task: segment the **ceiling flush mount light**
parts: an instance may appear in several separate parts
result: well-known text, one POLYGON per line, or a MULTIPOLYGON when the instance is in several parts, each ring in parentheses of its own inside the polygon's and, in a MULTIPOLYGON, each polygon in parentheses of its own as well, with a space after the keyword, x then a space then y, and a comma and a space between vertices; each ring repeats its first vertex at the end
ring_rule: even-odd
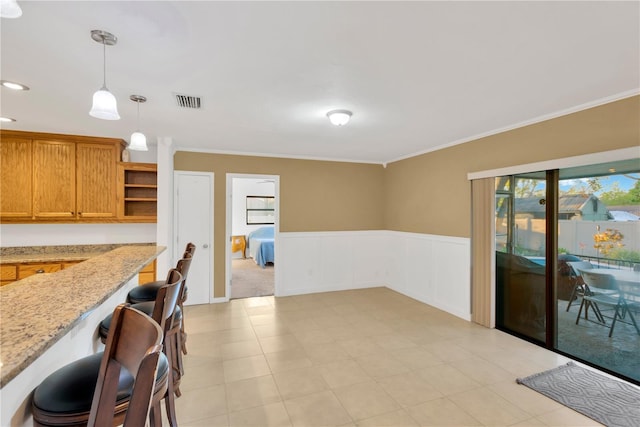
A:
POLYGON ((117 103, 114 95, 106 88, 106 47, 107 45, 111 46, 117 44, 117 38, 112 34, 108 32, 100 30, 91 30, 91 38, 95 41, 103 44, 103 84, 102 88, 94 93, 92 107, 89 113, 93 117, 106 120, 119 120, 120 118, 117 109, 117 103))
POLYGON ((16 0, 0 0, 0 18, 18 18, 22 15, 22 11, 16 0))
POLYGON ((0 85, 9 89, 19 91, 28 91, 29 87, 26 86, 16 82, 8 81, 4 80, 0 80, 0 85))
POLYGON ((139 131, 140 128, 139 123, 139 111, 140 103, 146 102, 146 97, 139 95, 131 95, 129 99, 137 103, 137 130, 131 135, 130 142, 128 149, 136 151, 149 151, 146 143, 146 138, 144 134, 139 131))
POLYGON ((352 115, 352 112, 347 110, 332 110, 327 113, 327 116, 333 125, 342 126, 348 123, 352 115))

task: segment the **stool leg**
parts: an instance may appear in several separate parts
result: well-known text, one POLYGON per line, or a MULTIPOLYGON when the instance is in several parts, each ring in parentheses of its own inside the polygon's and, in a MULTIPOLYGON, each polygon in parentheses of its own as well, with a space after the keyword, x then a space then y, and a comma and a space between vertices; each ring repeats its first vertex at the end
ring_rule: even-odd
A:
POLYGON ((149 423, 150 427, 162 427, 162 417, 161 412, 160 403, 161 402, 158 401, 154 402, 150 410, 149 415, 149 423))
POLYGON ((174 382, 174 371, 172 362, 173 358, 173 342, 174 338, 169 334, 167 334, 164 349, 167 360, 171 365, 169 368, 168 389, 165 398, 165 404, 170 427, 178 427, 175 409, 174 382))
POLYGON ((182 355, 180 347, 180 334, 179 329, 174 333, 172 333, 171 346, 172 344, 172 359, 171 363, 173 371, 173 378, 174 392, 177 397, 181 397, 181 392, 179 387, 181 380, 181 378, 184 373, 184 369, 182 365, 182 355))
POLYGON ((187 293, 186 288, 183 297, 178 303, 182 312, 183 316, 180 326, 180 349, 183 354, 187 356, 187 350, 186 346, 187 334, 185 331, 184 323, 184 316, 185 314, 183 304, 187 297, 187 293))

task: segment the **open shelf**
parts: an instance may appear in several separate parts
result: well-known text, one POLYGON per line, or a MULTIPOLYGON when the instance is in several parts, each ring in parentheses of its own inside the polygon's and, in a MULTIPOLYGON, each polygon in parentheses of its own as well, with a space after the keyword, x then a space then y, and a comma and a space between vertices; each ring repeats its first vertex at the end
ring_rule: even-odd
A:
POLYGON ((143 222, 156 221, 157 215, 157 165, 144 163, 130 163, 124 162, 118 164, 119 172, 118 176, 119 180, 119 214, 124 218, 143 222))

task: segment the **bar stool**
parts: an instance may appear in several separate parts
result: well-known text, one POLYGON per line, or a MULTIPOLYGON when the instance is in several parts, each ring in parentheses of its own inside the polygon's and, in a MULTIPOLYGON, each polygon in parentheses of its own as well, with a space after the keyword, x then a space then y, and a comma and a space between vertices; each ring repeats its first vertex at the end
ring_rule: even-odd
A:
POLYGON ((165 355, 161 353, 163 334, 161 327, 151 317, 122 303, 114 310, 112 330, 108 337, 104 351, 69 364, 51 374, 34 391, 32 403, 33 422, 35 426, 87 425, 93 427, 105 427, 122 424, 133 427, 143 426, 148 415, 152 426, 161 425, 161 419, 148 413, 150 405, 155 407, 151 414, 160 414, 159 401, 167 391, 169 370, 165 355))
MULTIPOLYGON (((181 350, 181 328, 183 324, 183 312, 179 304, 176 308, 172 323, 166 325, 165 340, 165 345, 172 348, 170 361, 173 371, 173 390, 177 398, 181 396, 180 386, 181 378, 184 374, 184 367, 181 350)), ((153 311, 156 303, 157 295, 156 282, 151 282, 151 284, 139 286, 133 289, 130 294, 135 290, 141 288, 149 288, 153 290, 154 300, 139 302, 134 303, 132 306, 150 315, 153 311)), ((185 278, 188 273, 192 259, 190 254, 187 253, 185 258, 178 261, 175 270, 181 273, 182 278, 178 300, 180 303, 180 298, 184 291, 185 278)), ((110 326, 110 317, 107 317, 100 323, 99 334, 104 343, 110 326)), ((153 295, 145 290, 145 297, 153 295)), ((130 303, 136 301, 135 299, 127 301, 130 303)))
MULTIPOLYGON (((127 297, 127 302, 133 303, 137 303, 150 301, 154 301, 157 290, 162 284, 162 281, 151 281, 135 288, 130 291, 127 297)), ((181 312, 183 309, 183 305, 187 298, 188 294, 188 290, 186 283, 188 272, 188 267, 185 271, 181 271, 183 278, 183 287, 178 302, 181 312)), ((183 354, 187 354, 186 342, 187 336, 184 326, 184 322, 181 322, 180 327, 180 348, 183 354)), ((182 258, 193 257, 195 253, 196 246, 191 242, 186 245, 182 258)), ((182 363, 181 355, 180 357, 180 363, 182 363)))
MULTIPOLYGON (((179 325, 181 317, 181 311, 177 304, 181 290, 182 284, 182 276, 178 269, 171 269, 168 273, 167 278, 167 282, 171 282, 174 287, 170 296, 174 309, 171 316, 164 319, 162 326, 164 333, 163 346, 163 350, 169 365, 169 382, 165 399, 166 412, 171 426, 177 426, 175 410, 174 395, 176 395, 175 388, 179 383, 180 378, 179 371, 179 366, 176 359, 176 355, 179 351, 177 340, 179 336, 179 325), (177 283, 172 282, 178 277, 177 283)), ((167 303, 168 294, 165 289, 167 285, 165 283, 158 291, 155 301, 135 304, 130 306, 146 314, 155 320, 161 318, 163 308, 167 303)), ((98 334, 103 342, 108 338, 112 323, 112 316, 110 315, 103 319, 99 326, 98 334)))

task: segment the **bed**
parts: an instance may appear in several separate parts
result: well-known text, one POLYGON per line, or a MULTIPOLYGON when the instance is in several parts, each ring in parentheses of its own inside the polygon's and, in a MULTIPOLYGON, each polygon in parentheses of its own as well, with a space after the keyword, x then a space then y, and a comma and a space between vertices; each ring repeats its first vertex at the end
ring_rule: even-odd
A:
POLYGON ((256 263, 264 269, 267 263, 274 263, 274 226, 262 227, 250 233, 247 238, 250 258, 253 258, 256 263))

